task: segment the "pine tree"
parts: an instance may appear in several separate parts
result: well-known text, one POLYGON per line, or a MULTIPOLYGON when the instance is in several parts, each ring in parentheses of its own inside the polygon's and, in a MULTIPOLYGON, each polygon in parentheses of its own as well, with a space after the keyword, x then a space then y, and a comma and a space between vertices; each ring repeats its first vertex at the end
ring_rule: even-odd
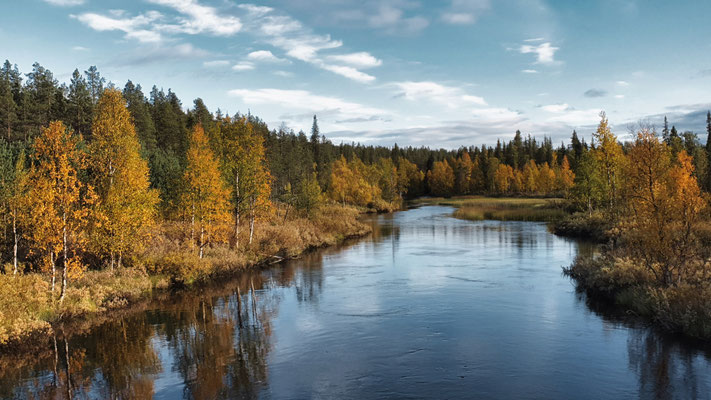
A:
POLYGON ((96 66, 90 66, 88 70, 85 73, 86 79, 86 83, 91 97, 92 103, 95 106, 98 102, 103 92, 106 81, 99 73, 96 66))
POLYGON ((67 103, 67 119, 72 129, 77 133, 87 136, 90 134, 93 106, 92 94, 85 80, 76 68, 73 73, 69 87, 67 103))
POLYGON ((135 85, 129 80, 126 84, 123 91, 123 95, 127 103, 127 107, 131 115, 139 140, 144 157, 148 158, 155 152, 157 145, 156 134, 156 130, 148 103, 142 91, 141 85, 135 85))
POLYGON ((122 94, 117 89, 106 89, 97 103, 92 129, 94 138, 90 148, 93 181, 98 193, 98 201, 93 235, 94 243, 98 250, 110 258, 110 263, 112 270, 116 259, 121 267, 123 255, 140 249, 147 238, 155 218, 158 196, 156 192, 150 189, 148 163, 141 158, 139 142, 122 94))

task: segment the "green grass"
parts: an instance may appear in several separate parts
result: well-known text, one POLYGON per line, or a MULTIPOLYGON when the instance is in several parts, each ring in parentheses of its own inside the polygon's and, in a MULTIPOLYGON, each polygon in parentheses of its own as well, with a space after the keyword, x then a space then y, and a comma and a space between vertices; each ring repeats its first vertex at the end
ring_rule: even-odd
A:
POLYGON ((564 210, 564 199, 538 198, 517 198, 469 196, 450 198, 431 198, 419 200, 416 204, 439 205, 452 206, 458 208, 452 215, 457 218, 475 221, 486 220, 521 221, 549 222, 558 220, 569 214, 564 210))

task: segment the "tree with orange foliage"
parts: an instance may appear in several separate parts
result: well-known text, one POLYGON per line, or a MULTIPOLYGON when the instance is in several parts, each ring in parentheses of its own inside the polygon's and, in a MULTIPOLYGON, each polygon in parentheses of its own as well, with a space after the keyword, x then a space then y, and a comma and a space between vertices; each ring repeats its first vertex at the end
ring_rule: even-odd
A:
POLYGON ((226 222, 229 217, 229 193, 220 175, 219 164, 212 151, 207 137, 201 125, 196 125, 193 129, 187 154, 187 166, 183 177, 184 184, 181 199, 182 208, 188 215, 190 219, 190 241, 193 248, 197 239, 199 258, 203 258, 204 248, 211 243, 222 241, 225 235, 226 227, 226 222), (199 234, 195 237, 196 230, 199 234))
POLYGON ((456 159, 454 171, 455 175, 455 192, 460 195, 471 193, 471 176, 474 165, 467 151, 463 151, 461 156, 456 159))
POLYGON ((575 181, 575 176, 574 172, 570 169, 570 165, 567 156, 563 156, 563 158, 560 166, 557 170, 556 183, 557 189, 563 192, 567 198, 570 190, 574 185, 575 181))
POLYGON ((454 190, 455 178, 453 169, 447 161, 441 161, 439 162, 435 162, 432 170, 427 172, 427 180, 431 191, 434 195, 448 197, 454 195, 454 190))
POLYGON ((545 195, 551 193, 555 189, 556 181, 556 176, 554 171, 546 161, 540 168, 538 174, 538 180, 536 185, 538 192, 545 195))
POLYGON ((52 292, 54 292, 56 275, 56 262, 61 258, 63 268, 60 301, 65 297, 68 277, 81 275, 84 268, 78 256, 85 242, 81 231, 86 225, 90 207, 93 201, 93 192, 90 186, 85 186, 78 177, 78 171, 86 165, 85 155, 77 148, 78 138, 70 133, 61 121, 50 124, 34 142, 34 160, 29 179, 32 183, 27 199, 32 202, 33 211, 29 217, 31 237, 35 249, 44 255, 45 268, 52 270, 52 292))
POLYGON ((648 129, 642 129, 637 135, 635 142, 629 149, 625 171, 625 196, 626 204, 630 211, 623 227, 624 236, 632 254, 643 262, 661 285, 666 286, 678 283, 684 276, 688 262, 693 259, 693 252, 696 245, 692 227, 699 219, 701 210, 706 206, 693 173, 694 167, 690 156, 684 150, 679 153, 676 162, 673 162, 671 151, 665 143, 661 142, 654 132, 648 129))
POLYGON ((539 170, 534 160, 529 160, 524 166, 522 174, 522 185, 526 193, 532 194, 538 191, 539 170))
POLYGON ((94 244, 99 251, 109 256, 111 268, 113 271, 115 259, 121 268, 123 255, 140 249, 148 238, 156 216, 156 209, 159 199, 157 191, 150 188, 148 163, 140 155, 140 144, 122 93, 115 89, 106 89, 98 101, 92 126, 92 134, 93 140, 90 146, 90 157, 93 182, 99 197, 96 209, 92 237, 94 244))
POLYGON ((500 194, 508 193, 511 187, 511 183, 515 176, 512 167, 508 165, 504 164, 500 164, 494 174, 494 178, 493 183, 494 187, 494 191, 500 194))

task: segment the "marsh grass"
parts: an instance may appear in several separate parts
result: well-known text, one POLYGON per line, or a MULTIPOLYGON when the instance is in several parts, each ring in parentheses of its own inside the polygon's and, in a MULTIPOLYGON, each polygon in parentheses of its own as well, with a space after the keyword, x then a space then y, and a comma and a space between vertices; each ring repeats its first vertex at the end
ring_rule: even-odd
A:
POLYGON ((458 209, 452 215, 457 218, 475 221, 488 220, 545 222, 557 221, 568 215, 562 199, 534 198, 519 198, 467 196, 454 198, 437 198, 423 199, 419 204, 454 206, 458 209))

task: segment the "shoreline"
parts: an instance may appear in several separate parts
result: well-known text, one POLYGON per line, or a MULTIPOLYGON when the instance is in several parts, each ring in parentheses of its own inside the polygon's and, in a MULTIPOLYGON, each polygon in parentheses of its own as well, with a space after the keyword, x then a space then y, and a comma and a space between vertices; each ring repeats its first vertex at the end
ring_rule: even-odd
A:
MULTIPOLYGON (((245 272, 257 271, 292 260, 298 259, 316 251, 343 245, 352 240, 359 240, 372 233, 372 227, 362 221, 368 213, 359 212, 354 219, 345 224, 347 229, 330 232, 315 243, 300 243, 301 247, 297 252, 290 254, 268 254, 256 255, 256 259, 226 268, 216 268, 190 282, 178 281, 165 273, 153 274, 128 268, 117 269, 110 278, 120 279, 124 278, 138 280, 143 286, 138 294, 130 287, 121 292, 114 293, 107 305, 95 310, 76 313, 59 313, 52 321, 47 321, 41 326, 25 330, 0 345, 0 356, 10 356, 20 354, 24 352, 40 350, 50 344, 53 337, 70 337, 100 324, 113 317, 117 314, 128 315, 139 312, 155 302, 167 301, 173 296, 200 291, 225 281, 231 281, 245 272)), ((107 274, 106 270, 95 274, 107 274)))

